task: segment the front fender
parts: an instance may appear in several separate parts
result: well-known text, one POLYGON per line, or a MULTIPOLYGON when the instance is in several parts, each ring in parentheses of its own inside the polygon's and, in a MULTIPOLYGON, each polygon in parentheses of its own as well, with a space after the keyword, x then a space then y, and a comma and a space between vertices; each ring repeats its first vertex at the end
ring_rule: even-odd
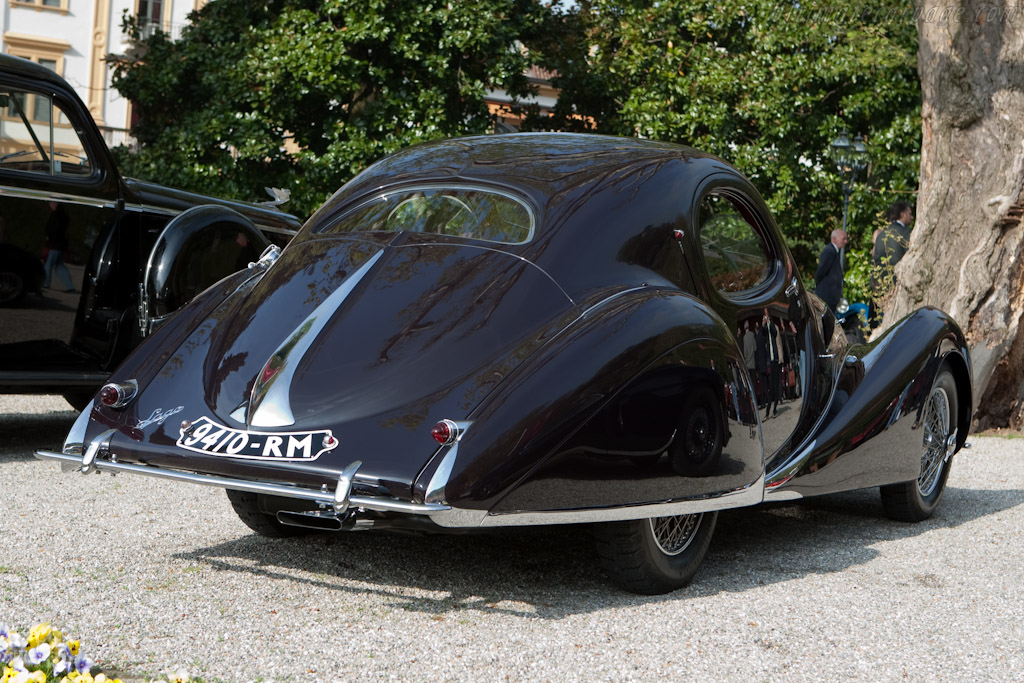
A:
POLYGON ((850 347, 850 355, 843 366, 828 415, 819 428, 789 460, 768 475, 768 499, 782 499, 836 492, 913 480, 919 476, 922 450, 920 414, 939 369, 945 363, 950 367, 957 385, 959 412, 957 423, 957 449, 964 447, 970 426, 973 402, 969 353, 962 333, 954 321, 937 308, 922 308, 901 320, 870 344, 850 347))
POLYGON ((450 471, 442 495, 454 507, 498 514, 617 508, 680 501, 706 500, 722 494, 748 491, 750 500, 736 498, 736 505, 760 502, 763 456, 752 392, 737 345, 726 325, 704 303, 676 291, 645 289, 629 291, 584 314, 509 376, 468 418, 471 424, 458 447, 454 462, 443 463, 446 454, 442 448, 416 481, 419 495, 429 494, 438 487, 427 484, 440 467, 450 471), (722 453, 712 466, 680 474, 663 454, 672 447, 688 397, 705 395, 721 420, 722 453))
POLYGON ((191 208, 181 213, 166 225, 150 252, 143 280, 140 302, 140 325, 144 333, 148 333, 159 323, 212 284, 256 261, 270 242, 249 219, 230 208, 213 205, 205 205, 191 208))

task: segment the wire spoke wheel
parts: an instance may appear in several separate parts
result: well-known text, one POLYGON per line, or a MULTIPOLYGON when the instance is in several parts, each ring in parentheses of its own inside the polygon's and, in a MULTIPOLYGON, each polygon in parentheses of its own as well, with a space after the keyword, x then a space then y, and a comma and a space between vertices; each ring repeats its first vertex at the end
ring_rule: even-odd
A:
POLYGON ((933 492, 938 484, 943 464, 946 458, 946 446, 950 431, 950 405, 948 395, 942 387, 936 386, 931 393, 924 411, 923 426, 923 452, 921 462, 921 473, 917 481, 918 488, 922 496, 927 497, 933 492))
POLYGON ((648 519, 654 541, 664 554, 674 556, 684 551, 691 543, 695 537, 703 516, 702 514, 692 514, 648 519))
POLYGON ((717 511, 596 524, 593 528, 599 562, 609 578, 621 587, 632 592, 649 595, 666 593, 686 586, 697 571, 708 550, 717 520, 717 511))
POLYGON ((882 486, 880 490, 882 503, 887 516, 897 521, 916 522, 929 518, 938 504, 950 471, 952 455, 961 439, 957 439, 958 412, 958 398, 956 381, 947 364, 943 365, 937 374, 931 389, 921 409, 920 419, 921 439, 921 453, 917 478, 909 481, 882 486))

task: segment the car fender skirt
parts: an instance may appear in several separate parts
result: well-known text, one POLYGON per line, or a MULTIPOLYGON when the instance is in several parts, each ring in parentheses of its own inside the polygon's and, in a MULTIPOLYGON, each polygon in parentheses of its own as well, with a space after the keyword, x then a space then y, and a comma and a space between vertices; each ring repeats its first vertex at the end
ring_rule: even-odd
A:
MULTIPOLYGON (((752 389, 728 328, 700 302, 689 296, 651 288, 619 297, 602 310, 589 312, 531 358, 481 405, 450 469, 441 500, 454 507, 485 510, 493 517, 508 514, 563 512, 590 517, 598 510, 621 510, 690 501, 709 511, 709 500, 719 496, 760 502, 763 456, 752 389), (643 366, 629 360, 637 357, 650 359, 643 366)), ((439 466, 440 452, 417 480, 417 492, 439 466)))

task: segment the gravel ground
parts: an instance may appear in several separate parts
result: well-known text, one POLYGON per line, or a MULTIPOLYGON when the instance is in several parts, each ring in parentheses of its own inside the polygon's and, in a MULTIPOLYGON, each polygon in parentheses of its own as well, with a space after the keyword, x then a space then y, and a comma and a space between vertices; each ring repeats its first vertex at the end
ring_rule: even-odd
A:
POLYGON ((284 541, 256 537, 234 515, 222 491, 141 477, 62 474, 57 464, 32 458, 33 448, 59 446, 75 415, 59 397, 0 396, 0 539, 0 622, 27 627, 46 620, 76 638, 104 670, 134 681, 177 667, 210 681, 491 680, 609 680, 689 679, 791 681, 848 680, 1019 680, 1024 666, 1024 537, 1024 439, 972 437, 973 448, 959 455, 936 517, 915 526, 887 521, 874 490, 722 514, 708 557, 690 588, 664 597, 639 597, 617 591, 595 570, 592 543, 584 527, 515 530, 482 535, 425 538, 354 533, 284 541))

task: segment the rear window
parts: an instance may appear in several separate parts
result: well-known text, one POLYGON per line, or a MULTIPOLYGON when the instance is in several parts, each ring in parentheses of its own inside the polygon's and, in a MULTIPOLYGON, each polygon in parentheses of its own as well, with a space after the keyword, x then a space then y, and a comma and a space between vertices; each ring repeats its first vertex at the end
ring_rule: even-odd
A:
POLYGON ((353 209, 318 231, 322 233, 361 232, 371 231, 428 233, 510 244, 526 243, 532 238, 534 227, 534 214, 525 203, 509 194, 472 187, 452 186, 423 186, 402 189, 381 194, 353 209))

